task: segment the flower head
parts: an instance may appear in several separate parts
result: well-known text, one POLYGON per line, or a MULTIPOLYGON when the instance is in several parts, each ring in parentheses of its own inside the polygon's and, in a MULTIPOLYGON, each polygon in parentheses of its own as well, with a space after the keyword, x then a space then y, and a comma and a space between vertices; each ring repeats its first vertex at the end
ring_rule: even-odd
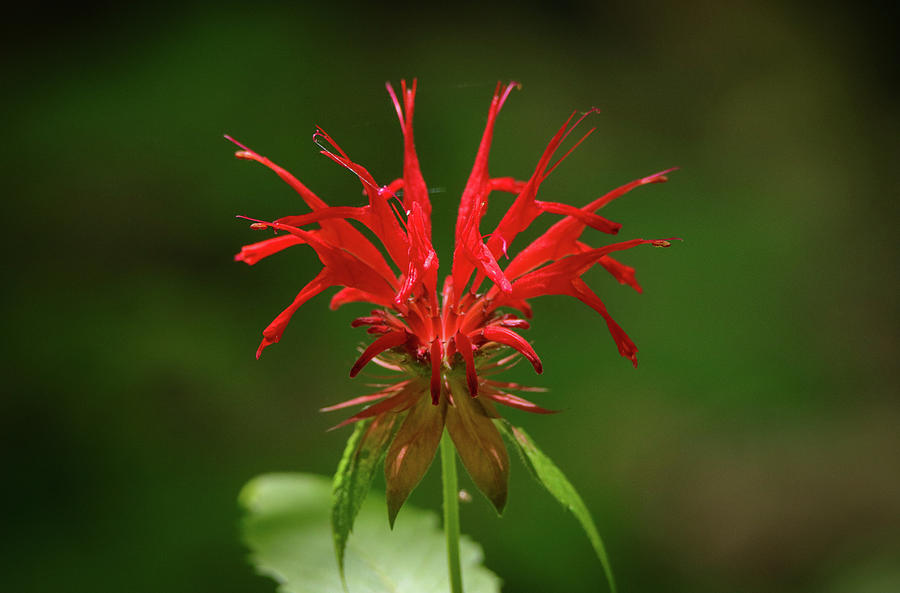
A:
POLYGON ((496 118, 516 83, 496 86, 475 162, 459 203, 451 271, 439 282, 439 260, 431 241, 431 204, 415 148, 413 130, 416 80, 409 86, 403 81, 399 96, 386 84, 403 134, 403 176, 383 186, 362 166, 352 160, 325 131, 318 127, 313 136, 322 154, 358 176, 369 203, 363 206, 329 206, 287 171, 241 144, 236 156, 266 165, 297 191, 311 211, 270 221, 250 219, 254 229, 272 228, 279 235, 244 247, 234 258, 250 265, 294 245, 307 245, 315 251, 324 267, 265 329, 256 355, 280 340, 292 316, 307 300, 331 287, 340 287, 331 300, 332 310, 352 301, 375 304, 376 308, 351 323, 375 337, 349 371, 352 378, 371 362, 400 375, 399 380, 374 393, 326 408, 331 411, 361 404, 368 406, 338 425, 369 419, 361 446, 386 452, 385 467, 391 521, 430 465, 445 426, 473 480, 500 512, 507 499, 508 455, 492 419, 499 418, 495 403, 539 414, 551 413, 517 394, 539 390, 492 378, 522 356, 541 374, 542 364, 536 352, 519 332, 529 327, 530 299, 546 295, 570 295, 597 311, 606 323, 620 354, 637 366, 637 348, 581 276, 598 263, 617 280, 641 292, 632 268, 619 262, 611 254, 645 244, 668 247, 669 240, 633 239, 593 248, 580 239, 587 226, 614 236, 621 227, 596 212, 638 186, 666 181, 670 169, 622 185, 582 207, 537 199, 540 186, 560 163, 594 130, 587 131, 561 158, 553 159, 566 139, 583 120, 597 110, 570 115, 550 140, 528 180, 490 176, 488 160, 496 118), (494 191, 516 196, 495 229, 485 237, 480 225, 494 191), (544 213, 563 217, 513 257, 510 250, 518 235, 544 213), (382 245, 376 246, 350 220, 367 228, 382 245))

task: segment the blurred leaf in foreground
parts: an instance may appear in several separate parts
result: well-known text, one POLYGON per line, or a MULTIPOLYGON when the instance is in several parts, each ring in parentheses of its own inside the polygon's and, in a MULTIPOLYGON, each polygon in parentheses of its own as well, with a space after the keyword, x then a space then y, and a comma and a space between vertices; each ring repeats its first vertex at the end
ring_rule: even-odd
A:
MULTIPOLYGON (((282 593, 341 593, 343 589, 334 552, 331 525, 332 483, 320 475, 296 474, 266 474, 253 479, 241 490, 240 501, 247 513, 243 522, 244 541, 252 551, 250 559, 260 573, 275 578, 282 593)), ((444 536, 435 513, 409 507, 390 532, 381 497, 376 496, 363 503, 355 522, 353 532, 347 543, 345 561, 346 582, 350 593, 445 593, 449 590, 444 536)), ((465 591, 469 593, 499 593, 500 579, 481 564, 483 553, 480 546, 467 538, 462 538, 460 551, 465 591)))

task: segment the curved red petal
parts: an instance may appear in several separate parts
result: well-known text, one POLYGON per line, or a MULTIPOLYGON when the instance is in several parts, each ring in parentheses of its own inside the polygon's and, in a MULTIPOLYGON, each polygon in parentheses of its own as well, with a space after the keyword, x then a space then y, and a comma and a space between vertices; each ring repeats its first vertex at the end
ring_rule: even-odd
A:
POLYGON ((380 353, 392 348, 397 347, 407 342, 409 336, 406 332, 398 331, 393 331, 380 337, 370 344, 354 364, 350 371, 350 378, 355 377, 367 363, 380 353))
POLYGON ((635 277, 635 268, 621 263, 609 256, 603 256, 598 261, 608 272, 622 284, 630 286, 639 293, 642 293, 642 288, 635 277))
POLYGON ((312 297, 318 294, 329 286, 327 278, 327 271, 323 269, 320 273, 301 290, 290 305, 279 314, 266 328, 263 332, 263 338, 256 352, 256 358, 259 359, 263 350, 267 347, 279 341, 285 329, 296 310, 312 297))
POLYGON ((609 220, 594 213, 585 211, 573 206, 561 203, 537 201, 536 204, 542 211, 551 213, 560 214, 573 217, 582 223, 595 229, 608 234, 617 234, 621 228, 621 224, 609 220))
POLYGON ((249 265, 253 265, 262 259, 295 245, 303 244, 305 241, 292 235, 288 234, 279 236, 251 244, 243 246, 240 252, 234 256, 234 261, 242 261, 249 265))
POLYGON ((538 374, 542 374, 542 364, 538 356, 530 344, 523 338, 511 330, 502 327, 494 326, 488 326, 470 334, 470 338, 477 336, 489 341, 496 342, 510 347, 516 350, 526 357, 531 363, 538 374))
POLYGON ((617 346, 620 355, 627 358, 632 361, 634 367, 637 368, 637 356, 638 348, 621 327, 614 321, 601 300, 587 285, 583 280, 579 278, 573 281, 574 292, 572 295, 595 310, 603 317, 612 336, 617 346))
MULTIPOLYGON (((558 221, 519 253, 504 270, 507 277, 514 279, 532 270, 548 261, 560 258, 582 250, 576 244, 587 225, 581 219, 573 216, 558 221)), ((603 207, 613 200, 624 195, 634 189, 646 184, 663 182, 667 180, 666 174, 676 169, 669 169, 637 180, 619 187, 580 209, 588 214, 603 207)))

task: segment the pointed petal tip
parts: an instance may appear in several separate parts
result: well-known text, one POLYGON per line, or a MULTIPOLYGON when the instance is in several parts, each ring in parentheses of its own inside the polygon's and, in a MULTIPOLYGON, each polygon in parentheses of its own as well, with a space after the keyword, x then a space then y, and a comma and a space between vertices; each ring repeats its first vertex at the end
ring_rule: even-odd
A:
POLYGON ((502 497, 491 501, 494 506, 496 511, 497 511, 498 515, 502 516, 507 500, 507 496, 505 491, 502 497))
POLYGON ((243 150, 236 153, 237 158, 249 158, 250 149, 240 142, 228 134, 223 134, 223 137, 230 142, 238 146, 243 150), (237 156, 241 153, 249 154, 247 157, 237 156))
POLYGON ((668 181, 669 179, 666 175, 675 171, 680 170, 680 167, 672 167, 670 168, 648 176, 641 179, 640 182, 642 184, 655 183, 663 183, 668 181))
POLYGON ((390 501, 388 501, 388 511, 389 529, 393 530, 396 519, 401 506, 402 508, 402 503, 394 508, 390 501))

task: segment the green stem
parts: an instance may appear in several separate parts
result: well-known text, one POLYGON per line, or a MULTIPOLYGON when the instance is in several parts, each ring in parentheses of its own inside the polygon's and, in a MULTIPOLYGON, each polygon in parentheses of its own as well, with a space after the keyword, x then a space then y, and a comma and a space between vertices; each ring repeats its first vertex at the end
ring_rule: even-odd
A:
POLYGON ((443 489, 444 530, 446 535, 448 563, 451 593, 463 593, 459 552, 460 529, 459 524, 459 507, 456 456, 454 444, 445 429, 441 441, 441 454, 443 489))

